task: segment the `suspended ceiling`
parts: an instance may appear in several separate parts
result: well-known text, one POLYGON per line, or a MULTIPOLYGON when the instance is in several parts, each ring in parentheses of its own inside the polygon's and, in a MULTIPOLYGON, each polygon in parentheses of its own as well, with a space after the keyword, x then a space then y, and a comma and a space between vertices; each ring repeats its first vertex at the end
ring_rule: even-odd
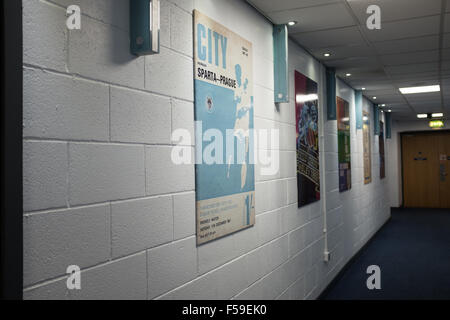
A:
POLYGON ((275 24, 284 24, 290 21, 297 21, 296 25, 289 27, 289 37, 330 68, 335 66, 337 75, 356 89, 366 88, 364 95, 374 103, 386 104, 385 110, 392 110, 393 119, 406 120, 417 119, 416 113, 425 113, 444 112, 447 119, 450 114, 450 0, 264 0, 248 0, 248 2, 275 24), (369 16, 366 12, 368 5, 377 4, 381 9, 381 30, 369 30, 366 26, 366 21, 369 16), (407 95, 403 95, 398 91, 400 87, 431 85, 441 84, 441 92, 407 95), (324 53, 330 53, 331 57, 325 57, 324 53))

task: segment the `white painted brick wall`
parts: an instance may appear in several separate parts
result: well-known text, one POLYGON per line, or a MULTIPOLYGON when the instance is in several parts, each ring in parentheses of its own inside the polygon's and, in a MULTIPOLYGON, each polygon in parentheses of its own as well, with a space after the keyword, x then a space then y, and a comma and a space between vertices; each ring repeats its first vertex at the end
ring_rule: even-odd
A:
MULTIPOLYGON (((291 41, 289 47, 290 103, 275 106, 273 94, 273 65, 272 26, 252 8, 242 0, 161 0, 161 54, 137 58, 129 53, 128 27, 129 22, 128 1, 91 0, 23 0, 24 8, 24 281, 24 299, 315 299, 356 251, 361 247, 389 216, 386 198, 386 182, 379 179, 377 136, 372 138, 373 183, 362 185, 362 134, 354 130, 354 114, 352 114, 352 190, 343 194, 338 192, 337 149, 337 121, 324 121, 326 162, 320 164, 325 168, 327 201, 328 243, 332 258, 328 264, 322 262, 324 246, 323 219, 320 202, 298 209, 295 158, 294 70, 298 70, 319 83, 320 109, 325 111, 325 74, 322 66, 291 41), (270 176, 262 176, 256 165, 256 226, 198 247, 195 243, 195 171, 193 165, 175 166, 171 160, 172 142, 169 134, 180 127, 194 133, 192 11, 194 7, 252 42, 254 51, 254 74, 255 128, 280 129, 280 171, 270 176), (65 6, 78 3, 82 10, 82 30, 68 32, 65 26, 65 6), (82 269, 82 291, 71 291, 66 288, 66 266, 77 263, 82 269)), ((354 97, 343 83, 339 82, 337 92, 354 107, 354 97)), ((184 151, 194 151, 192 142, 184 151)))

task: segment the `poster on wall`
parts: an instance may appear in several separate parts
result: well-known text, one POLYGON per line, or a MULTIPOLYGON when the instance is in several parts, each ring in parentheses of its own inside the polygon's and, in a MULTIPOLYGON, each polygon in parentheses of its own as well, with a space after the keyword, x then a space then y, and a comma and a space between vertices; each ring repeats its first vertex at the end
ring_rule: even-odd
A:
POLYGON ((351 161, 350 138, 350 122, 349 103, 345 100, 337 96, 337 101, 336 105, 337 109, 337 118, 338 140, 338 151, 339 185, 339 191, 342 192, 351 189, 351 161))
POLYGON ((196 134, 196 188, 197 244, 202 244, 254 225, 255 221, 255 179, 253 155, 253 95, 252 44, 238 35, 199 12, 194 11, 194 58, 195 74, 194 78, 196 134))
POLYGON ((384 124, 381 120, 380 122, 380 126, 379 145, 380 165, 380 179, 386 178, 385 177, 385 155, 384 136, 384 124))
POLYGON ((320 200, 320 186, 318 130, 318 88, 317 83, 295 70, 295 95, 296 125, 296 142, 297 164, 298 207, 320 200))
POLYGON ((371 141, 370 136, 371 138, 370 131, 370 116, 368 112, 364 110, 363 115, 363 154, 364 176, 364 184, 368 184, 371 183, 372 179, 371 172, 371 141))

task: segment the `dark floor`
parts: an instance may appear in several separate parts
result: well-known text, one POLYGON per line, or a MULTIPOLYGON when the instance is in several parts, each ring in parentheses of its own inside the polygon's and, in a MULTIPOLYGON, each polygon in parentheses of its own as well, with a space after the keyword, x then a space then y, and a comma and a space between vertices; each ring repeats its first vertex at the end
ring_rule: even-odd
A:
POLYGON ((322 298, 328 300, 357 299, 450 299, 450 209, 393 209, 391 219, 348 266, 324 294, 322 298), (371 265, 378 265, 381 269, 381 290, 368 290, 366 284, 367 279, 366 268, 371 265))

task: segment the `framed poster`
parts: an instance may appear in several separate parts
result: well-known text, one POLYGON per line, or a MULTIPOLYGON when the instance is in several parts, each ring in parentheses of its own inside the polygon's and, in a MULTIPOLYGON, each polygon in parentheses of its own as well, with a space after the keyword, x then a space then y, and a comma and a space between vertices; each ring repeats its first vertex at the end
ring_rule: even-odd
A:
POLYGON ((372 179, 371 172, 371 148, 370 121, 370 116, 368 112, 367 111, 363 111, 363 154, 364 176, 364 184, 368 184, 371 183, 372 179))
POLYGON ((320 185, 318 129, 318 88, 317 83, 295 70, 295 88, 296 132, 297 175, 298 197, 298 207, 320 200, 320 185))
POLYGON ((339 191, 342 192, 351 189, 351 161, 350 138, 350 122, 349 103, 345 100, 339 97, 336 97, 337 101, 336 108, 337 106, 337 118, 338 140, 338 157, 339 179, 339 191))
POLYGON ((385 155, 384 136, 384 124, 381 120, 380 122, 380 126, 379 145, 380 165, 380 179, 386 178, 385 177, 385 155))
POLYGON ((195 109, 196 131, 196 203, 197 225, 197 244, 201 244, 254 225, 255 221, 255 185, 253 153, 253 95, 252 44, 238 35, 199 12, 194 11, 194 22, 195 109))

